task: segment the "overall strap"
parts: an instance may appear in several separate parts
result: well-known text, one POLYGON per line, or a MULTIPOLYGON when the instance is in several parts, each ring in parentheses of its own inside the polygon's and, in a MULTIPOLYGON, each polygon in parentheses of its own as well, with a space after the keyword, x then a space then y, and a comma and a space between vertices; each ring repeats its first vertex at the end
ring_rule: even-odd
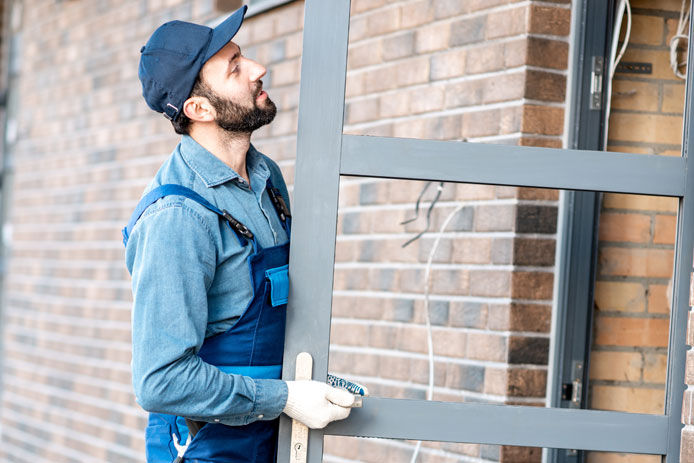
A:
POLYGON ((228 222, 231 227, 236 233, 243 246, 242 237, 250 241, 254 244, 254 236, 250 230, 244 225, 233 217, 228 211, 219 209, 193 190, 176 184, 164 184, 152 190, 141 199, 134 211, 127 226, 122 231, 124 245, 126 245, 133 228, 140 217, 149 206, 161 198, 170 195, 184 196, 197 202, 218 215, 228 222))
POLYGON ((274 207, 279 217, 283 227, 288 237, 290 236, 291 224, 291 215, 288 207, 279 189, 274 188, 270 178, 267 179, 267 190, 274 207))

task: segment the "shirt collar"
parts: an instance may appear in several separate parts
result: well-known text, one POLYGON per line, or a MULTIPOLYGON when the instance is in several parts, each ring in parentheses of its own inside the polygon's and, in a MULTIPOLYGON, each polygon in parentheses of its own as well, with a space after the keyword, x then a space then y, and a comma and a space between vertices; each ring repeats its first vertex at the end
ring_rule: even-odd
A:
MULTIPOLYGON (((240 178, 239 174, 210 152, 188 135, 183 135, 179 147, 179 152, 186 163, 201 179, 207 187, 214 187, 229 181, 240 178)), ((270 177, 270 172, 261 154, 251 144, 246 156, 246 163, 249 176, 257 176, 266 179, 270 177)))

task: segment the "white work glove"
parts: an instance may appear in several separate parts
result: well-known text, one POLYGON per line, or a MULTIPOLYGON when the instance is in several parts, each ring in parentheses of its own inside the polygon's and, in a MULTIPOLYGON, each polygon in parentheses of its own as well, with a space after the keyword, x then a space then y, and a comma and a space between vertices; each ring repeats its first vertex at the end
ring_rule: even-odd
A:
POLYGON ((288 393, 287 402, 283 411, 287 415, 313 429, 322 429, 330 422, 347 418, 355 399, 353 394, 343 389, 334 388, 318 381, 299 380, 301 381, 287 381, 288 393))

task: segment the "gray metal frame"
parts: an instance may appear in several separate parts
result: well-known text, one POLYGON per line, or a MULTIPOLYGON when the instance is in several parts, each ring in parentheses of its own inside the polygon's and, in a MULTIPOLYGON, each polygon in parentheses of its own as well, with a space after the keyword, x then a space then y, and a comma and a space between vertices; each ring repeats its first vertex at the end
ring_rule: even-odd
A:
MULTIPOLYGON (((560 195, 555 272, 555 282, 547 392, 547 406, 566 408, 587 408, 594 297, 594 287, 597 264, 598 230, 602 192, 563 190, 560 195), (563 384, 572 384, 578 378, 582 385, 579 404, 563 398, 563 384)), ((570 70, 568 144, 569 148, 603 150, 605 112, 600 109, 591 109, 591 91, 594 84, 592 73, 593 57, 603 57, 607 55, 611 37, 612 12, 614 1, 587 0, 572 7, 573 37, 570 70)), ((581 463, 585 461, 585 452, 574 449, 545 448, 543 452, 543 461, 547 463, 581 463)), ((603 82, 602 95, 606 94, 607 79, 603 82)))
MULTIPOLYGON (((694 237, 694 169, 687 169, 687 155, 693 142, 690 138, 692 119, 685 116, 684 157, 680 158, 573 150, 472 144, 468 143, 343 135, 343 122, 350 0, 306 0, 293 234, 290 253, 290 291, 283 379, 293 379, 294 360, 299 352, 308 351, 314 356, 314 379, 325 380, 327 373, 339 180, 340 175, 420 179, 673 196, 680 198, 679 208, 673 308, 671 318, 665 415, 646 415, 617 412, 376 398, 365 398, 362 409, 354 409, 349 419, 309 433, 308 462, 317 463, 322 460, 323 434, 534 446, 668 455, 668 462, 677 461, 679 453, 681 400, 684 389, 685 339, 688 281, 694 237)), ((280 430, 279 462, 289 461, 289 421, 283 417, 280 430)), ((685 115, 691 112, 692 79, 688 77, 685 115)), ((694 47, 690 47, 689 62, 694 62, 694 47)))

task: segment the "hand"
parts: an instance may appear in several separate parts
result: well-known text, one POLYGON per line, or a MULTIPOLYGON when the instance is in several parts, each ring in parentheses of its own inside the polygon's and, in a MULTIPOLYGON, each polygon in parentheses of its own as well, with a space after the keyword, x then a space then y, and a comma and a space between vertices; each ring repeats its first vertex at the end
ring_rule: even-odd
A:
POLYGON ((303 381, 287 381, 288 393, 287 402, 283 411, 287 415, 313 429, 322 429, 330 422, 347 418, 355 399, 352 393, 345 390, 332 387, 322 382, 301 380, 303 381))

